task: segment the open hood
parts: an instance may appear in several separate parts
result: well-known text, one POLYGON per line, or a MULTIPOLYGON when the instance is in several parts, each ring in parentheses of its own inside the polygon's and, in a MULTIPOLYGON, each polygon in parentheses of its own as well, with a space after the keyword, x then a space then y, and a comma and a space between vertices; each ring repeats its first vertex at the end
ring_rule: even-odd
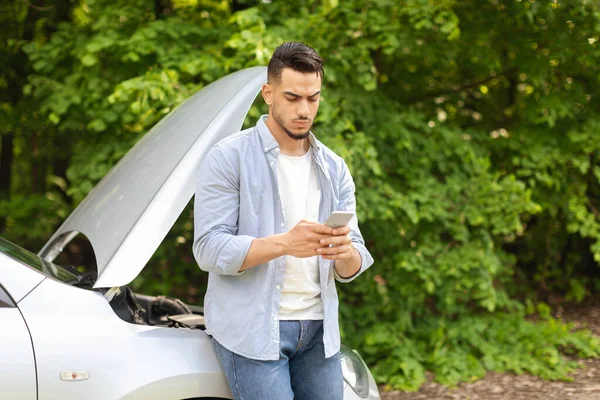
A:
POLYGON ((95 187, 54 234, 38 254, 43 258, 51 262, 59 255, 65 245, 79 233, 85 234, 91 243, 96 257, 98 277, 94 288, 120 286, 128 284, 140 273, 194 194, 196 176, 201 162, 208 150, 221 139, 240 130, 248 110, 266 79, 266 67, 254 67, 224 77, 204 88, 167 115, 140 140, 109 172, 95 187))

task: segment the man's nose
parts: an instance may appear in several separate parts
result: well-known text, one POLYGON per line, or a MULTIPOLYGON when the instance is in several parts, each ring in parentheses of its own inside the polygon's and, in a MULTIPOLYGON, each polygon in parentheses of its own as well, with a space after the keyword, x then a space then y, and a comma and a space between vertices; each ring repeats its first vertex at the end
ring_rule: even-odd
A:
POLYGON ((303 99, 303 100, 299 102, 299 104, 297 112, 299 116, 304 117, 309 117, 310 115, 310 110, 309 108, 307 99, 303 99))

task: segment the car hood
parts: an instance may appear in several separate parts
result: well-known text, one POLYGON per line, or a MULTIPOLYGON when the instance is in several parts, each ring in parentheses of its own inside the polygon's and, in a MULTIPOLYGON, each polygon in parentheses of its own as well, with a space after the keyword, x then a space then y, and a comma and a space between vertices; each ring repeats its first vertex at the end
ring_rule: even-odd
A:
POLYGON ((240 130, 248 110, 266 79, 266 67, 254 67, 231 74, 205 87, 166 116, 141 139, 109 172, 94 188, 79 205, 40 251, 39 255, 49 261, 54 260, 65 245, 79 233, 83 233, 89 240, 95 253, 98 275, 94 288, 121 286, 130 283, 141 271, 160 244, 194 194, 196 173, 203 158, 209 149, 221 139, 240 130))

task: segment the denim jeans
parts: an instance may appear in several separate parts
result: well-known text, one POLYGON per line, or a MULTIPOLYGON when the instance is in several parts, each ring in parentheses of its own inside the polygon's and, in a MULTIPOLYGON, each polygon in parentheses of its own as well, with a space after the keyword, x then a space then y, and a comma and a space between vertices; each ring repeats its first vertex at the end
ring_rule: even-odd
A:
POLYGON ((280 343, 279 360, 273 361, 266 361, 250 359, 229 351, 213 338, 212 341, 235 400, 343 400, 343 380, 339 352, 330 358, 325 358, 323 339, 323 320, 305 321, 280 321, 280 343))

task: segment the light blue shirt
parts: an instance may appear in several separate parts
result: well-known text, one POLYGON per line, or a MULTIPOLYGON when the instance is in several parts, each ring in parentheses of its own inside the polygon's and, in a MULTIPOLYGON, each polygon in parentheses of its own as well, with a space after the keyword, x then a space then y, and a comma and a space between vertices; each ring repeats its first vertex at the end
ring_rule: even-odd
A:
MULTIPOLYGON (((204 303, 206 331, 229 350, 246 357, 259 360, 279 360, 279 304, 284 277, 285 257, 280 257, 245 271, 239 271, 253 240, 285 232, 285 217, 278 189, 277 172, 278 143, 265 123, 266 116, 262 116, 254 127, 225 138, 208 151, 198 173, 194 207, 194 234, 193 253, 200 268, 209 272, 208 287, 204 303)), ((321 191, 319 222, 323 223, 332 211, 355 211, 355 187, 348 168, 343 159, 321 143, 311 133, 309 139, 321 191)), ((374 263, 365 245, 355 217, 350 223, 352 242, 362 258, 360 271, 349 279, 343 279, 334 273, 334 262, 319 257, 319 273, 324 316, 324 339, 325 357, 331 357, 340 350, 336 281, 349 283, 374 263)))

